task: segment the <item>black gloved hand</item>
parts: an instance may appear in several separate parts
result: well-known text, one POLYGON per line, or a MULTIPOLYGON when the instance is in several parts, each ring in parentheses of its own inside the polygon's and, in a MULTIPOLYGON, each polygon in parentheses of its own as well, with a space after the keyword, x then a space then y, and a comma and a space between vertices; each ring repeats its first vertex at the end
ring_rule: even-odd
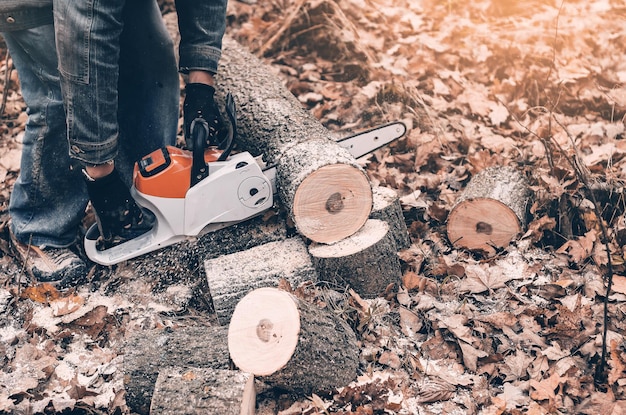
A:
POLYGON ((209 129, 206 146, 217 146, 221 148, 228 132, 226 128, 218 107, 214 100, 215 88, 209 85, 200 83, 190 83, 185 86, 186 95, 183 105, 184 133, 187 149, 193 149, 190 127, 194 119, 199 118, 203 118, 208 124, 209 129))

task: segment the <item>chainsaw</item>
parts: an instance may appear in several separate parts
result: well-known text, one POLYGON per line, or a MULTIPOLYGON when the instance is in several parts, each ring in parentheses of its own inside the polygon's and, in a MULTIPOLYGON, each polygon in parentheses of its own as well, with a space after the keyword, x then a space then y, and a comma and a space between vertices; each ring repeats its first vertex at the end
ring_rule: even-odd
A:
MULTIPOLYGON (((112 265, 165 247, 189 238, 195 237, 224 228, 260 215, 273 206, 276 189, 276 166, 265 166, 261 157, 254 157, 246 151, 231 154, 236 138, 236 119, 234 99, 229 93, 225 102, 226 111, 229 121, 227 137, 220 146, 205 147, 208 125, 202 117, 194 120, 190 126, 192 151, 170 146, 153 151, 135 164, 131 194, 139 205, 155 214, 157 220, 154 228, 138 237, 107 249, 101 250, 95 245, 100 234, 96 223, 85 233, 84 244, 86 255, 97 264, 112 265)), ((348 150, 352 156, 358 159, 404 136, 407 127, 401 122, 393 122, 340 139, 336 142, 348 150)))

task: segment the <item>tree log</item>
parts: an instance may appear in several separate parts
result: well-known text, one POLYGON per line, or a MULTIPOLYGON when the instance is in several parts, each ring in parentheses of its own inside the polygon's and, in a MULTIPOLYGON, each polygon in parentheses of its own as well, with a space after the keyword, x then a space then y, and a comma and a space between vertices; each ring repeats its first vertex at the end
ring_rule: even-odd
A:
POLYGON ((476 251, 482 251, 490 256, 496 253, 496 249, 505 247, 521 232, 526 224, 527 212, 532 200, 532 194, 525 176, 514 168, 502 166, 496 166, 484 170, 475 175, 470 181, 448 216, 447 227, 448 237, 454 246, 476 251))
POLYGON ((220 324, 227 325, 238 302, 252 290, 263 287, 277 287, 281 279, 285 279, 294 289, 306 281, 317 282, 317 274, 313 266, 305 244, 300 237, 295 237, 282 241, 272 242, 243 251, 219 257, 205 261, 205 271, 214 309, 220 324))
POLYGON ((389 225, 391 234, 392 234, 398 250, 402 250, 410 247, 411 241, 402 210, 402 207, 396 191, 390 188, 379 186, 373 187, 373 207, 370 215, 370 219, 376 219, 384 221, 389 225))
POLYGON ((318 273, 318 280, 331 284, 331 288, 339 289, 339 291, 347 286, 352 288, 361 296, 365 298, 372 298, 382 295, 389 284, 398 284, 401 280, 402 272, 394 238, 387 223, 381 220, 371 219, 357 233, 334 244, 310 244, 309 249, 313 263, 318 273))
POLYGON ((249 374, 235 370, 230 370, 206 368, 188 368, 175 367, 164 369, 159 373, 154 390, 150 411, 150 415, 195 415, 208 414, 231 415, 255 415, 256 396, 254 385, 254 377, 249 374))
POLYGON ((202 323, 195 325, 135 332, 124 345, 124 379, 127 404, 132 411, 141 414, 149 413, 154 388, 159 372, 166 368, 175 366, 220 369, 228 369, 230 365, 227 342, 227 328, 220 326, 212 326, 202 323))
POLYGON ((238 105, 237 120, 240 147, 256 155, 263 155, 268 164, 277 166, 277 178, 278 196, 293 220, 298 231, 304 236, 315 242, 330 243, 338 241, 356 232, 367 221, 372 205, 372 189, 365 172, 348 151, 337 144, 329 131, 309 113, 270 68, 233 39, 226 36, 217 81, 218 99, 223 102, 223 95, 230 92, 238 105))
POLYGON ((308 396, 314 392, 329 392, 339 387, 346 385, 355 379, 359 358, 359 351, 354 333, 347 323, 332 313, 301 300, 286 292, 273 288, 260 288, 246 295, 238 304, 233 314, 228 331, 228 345, 232 360, 240 370, 259 376, 262 381, 272 386, 290 391, 303 396, 308 396))

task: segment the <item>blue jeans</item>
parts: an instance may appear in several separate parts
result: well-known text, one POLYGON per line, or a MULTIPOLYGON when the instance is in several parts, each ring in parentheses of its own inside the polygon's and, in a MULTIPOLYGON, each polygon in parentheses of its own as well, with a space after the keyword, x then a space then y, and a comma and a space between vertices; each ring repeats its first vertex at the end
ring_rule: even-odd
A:
MULTIPOLYGON (((76 169, 72 171, 57 61, 54 26, 49 25, 24 30, 2 33, 11 54, 20 79, 21 91, 28 108, 28 117, 23 142, 20 174, 13 189, 9 206, 13 232, 19 241, 39 246, 66 247, 75 242, 88 199, 83 179, 76 169)), ((120 151, 115 163, 126 181, 130 185, 133 162, 160 146, 174 144, 179 114, 180 90, 173 45, 163 25, 161 16, 155 1, 131 1, 135 6, 124 10, 124 15, 133 16, 138 23, 124 27, 120 48, 119 107, 120 151)))
POLYGON ((162 17, 155 0, 54 0, 54 9, 60 74, 65 106, 71 157, 85 165, 99 165, 121 156, 136 159, 162 144, 164 130, 174 139, 178 118, 179 94, 173 99, 169 85, 175 81, 178 90, 178 74, 172 41, 163 24, 162 17), (175 105, 176 111, 170 109, 175 105))

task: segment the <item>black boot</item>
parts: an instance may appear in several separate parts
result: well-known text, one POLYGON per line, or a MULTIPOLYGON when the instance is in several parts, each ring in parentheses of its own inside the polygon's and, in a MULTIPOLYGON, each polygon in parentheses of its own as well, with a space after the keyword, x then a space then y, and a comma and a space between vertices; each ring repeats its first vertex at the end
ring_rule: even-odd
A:
POLYGON ((129 190, 121 179, 117 171, 113 170, 109 175, 98 179, 87 178, 86 182, 89 197, 94 208, 100 235, 97 242, 97 249, 102 250, 110 248, 137 237, 151 230, 156 223, 156 219, 153 213, 138 206, 130 194, 129 190))

